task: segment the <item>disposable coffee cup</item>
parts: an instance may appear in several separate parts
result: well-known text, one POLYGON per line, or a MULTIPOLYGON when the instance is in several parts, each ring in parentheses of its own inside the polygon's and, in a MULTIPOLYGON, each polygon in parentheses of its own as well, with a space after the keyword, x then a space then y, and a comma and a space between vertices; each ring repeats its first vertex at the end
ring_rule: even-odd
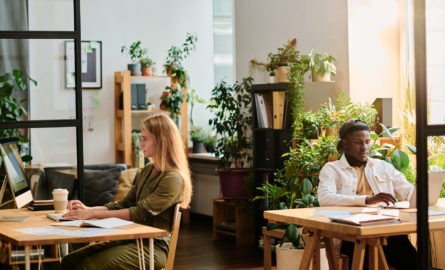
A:
POLYGON ((54 203, 54 207, 56 215, 57 214, 63 214, 67 212, 68 198, 68 191, 65 189, 54 189, 52 192, 54 203))

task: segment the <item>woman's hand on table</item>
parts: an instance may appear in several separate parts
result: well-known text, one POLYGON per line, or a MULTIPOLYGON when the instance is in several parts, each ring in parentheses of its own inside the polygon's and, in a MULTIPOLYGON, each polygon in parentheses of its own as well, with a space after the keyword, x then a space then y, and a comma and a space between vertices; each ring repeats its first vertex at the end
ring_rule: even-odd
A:
POLYGON ((85 220, 94 218, 94 213, 92 209, 78 209, 76 210, 72 210, 67 213, 63 215, 63 218, 69 219, 80 220, 85 220))
POLYGON ((77 200, 72 200, 68 202, 68 211, 70 212, 76 210, 86 210, 90 208, 90 207, 84 205, 81 201, 77 200))

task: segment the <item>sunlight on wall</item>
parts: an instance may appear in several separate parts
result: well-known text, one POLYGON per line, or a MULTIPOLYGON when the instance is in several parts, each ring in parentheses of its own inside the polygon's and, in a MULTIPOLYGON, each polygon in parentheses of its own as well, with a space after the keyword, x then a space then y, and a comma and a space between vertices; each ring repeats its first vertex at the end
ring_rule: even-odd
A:
POLYGON ((397 108, 400 102, 398 96, 400 89, 400 44, 399 40, 400 28, 399 22, 400 14, 400 7, 397 0, 348 0, 349 59, 350 81, 350 96, 353 101, 363 101, 372 103, 375 99, 380 97, 393 99, 393 124, 397 124, 400 122, 397 108))

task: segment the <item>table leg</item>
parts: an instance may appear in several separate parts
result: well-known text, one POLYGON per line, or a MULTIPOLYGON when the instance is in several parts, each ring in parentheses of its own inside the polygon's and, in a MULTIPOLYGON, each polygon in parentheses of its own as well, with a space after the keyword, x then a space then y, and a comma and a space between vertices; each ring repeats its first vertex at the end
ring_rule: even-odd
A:
POLYGON ((352 269, 355 270, 362 270, 363 268, 364 258, 366 246, 366 242, 363 240, 357 240, 355 244, 353 256, 352 269))
POLYGON ((338 262, 335 255, 334 244, 334 242, 332 238, 324 237, 325 247, 326 249, 326 253, 329 265, 329 269, 337 270, 338 268, 338 262))
POLYGON ((312 249, 312 269, 315 270, 320 270, 320 233, 318 230, 314 232, 314 241, 312 249))
POLYGON ((153 238, 150 238, 149 241, 149 252, 150 266, 150 270, 154 270, 154 242, 153 238))
POLYGON ((378 246, 378 262, 379 268, 377 269, 388 270, 389 270, 389 267, 387 263, 385 255, 383 249, 382 245, 378 246))
POLYGON ((271 270, 271 264, 272 266, 271 257, 271 237, 268 235, 263 234, 263 238, 264 254, 264 270, 271 270))
POLYGON ((306 243, 306 247, 305 247, 301 263, 299 269, 302 270, 308 270, 309 268, 310 262, 312 258, 313 254, 315 241, 317 241, 319 244, 320 239, 319 234, 320 236, 319 231, 314 231, 316 232, 310 232, 310 237, 309 235, 308 240, 306 243))
POLYGON ((368 252, 369 250, 368 256, 369 270, 378 270, 378 256, 379 258, 378 250, 378 246, 374 245, 368 247, 368 252))
POLYGON ((30 246, 25 246, 25 268, 26 270, 30 270, 30 246))

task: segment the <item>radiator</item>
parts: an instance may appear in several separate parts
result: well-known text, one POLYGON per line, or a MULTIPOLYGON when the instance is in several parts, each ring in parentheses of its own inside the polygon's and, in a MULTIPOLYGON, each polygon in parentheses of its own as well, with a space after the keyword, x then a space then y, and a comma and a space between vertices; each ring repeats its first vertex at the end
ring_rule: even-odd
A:
POLYGON ((194 172, 192 168, 193 195, 191 203, 191 212, 205 215, 212 216, 213 208, 213 199, 220 197, 220 189, 219 176, 214 173, 210 174, 198 172, 194 172))

